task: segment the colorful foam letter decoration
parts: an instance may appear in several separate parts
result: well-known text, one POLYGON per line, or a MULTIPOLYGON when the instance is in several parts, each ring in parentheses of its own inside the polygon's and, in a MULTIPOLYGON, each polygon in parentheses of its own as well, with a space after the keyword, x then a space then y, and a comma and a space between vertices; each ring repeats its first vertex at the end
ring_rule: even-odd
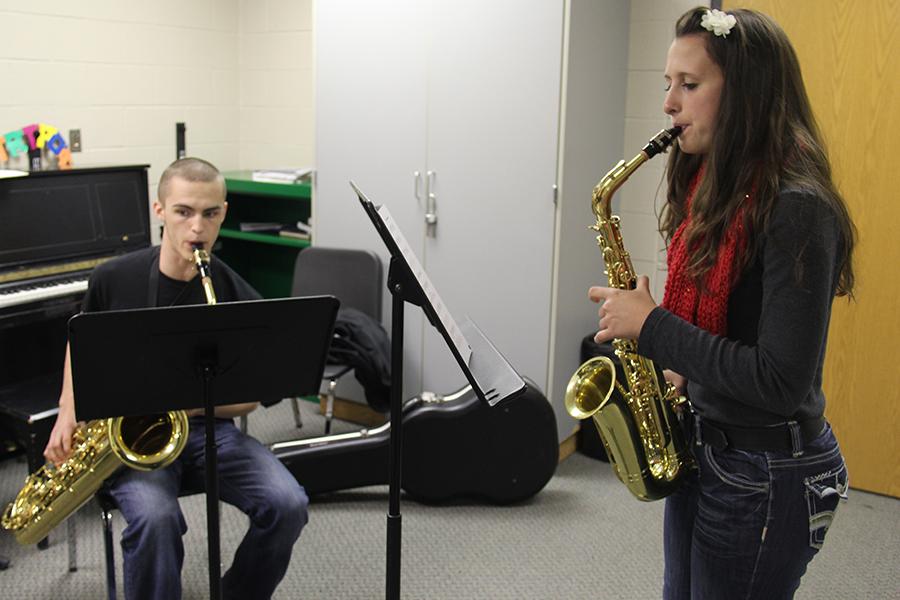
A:
POLYGON ((39 135, 36 142, 37 148, 43 148, 54 136, 58 135, 58 131, 55 127, 42 123, 39 126, 39 135))
POLYGON ((22 132, 28 144, 29 149, 32 150, 36 148, 36 134, 39 130, 39 124, 32 124, 22 128, 22 132))
POLYGON ((66 147, 61 150, 58 155, 58 166, 60 170, 70 169, 72 166, 72 160, 71 153, 70 149, 66 147))
POLYGON ((72 156, 65 140, 57 128, 44 123, 27 125, 20 130, 11 131, 0 137, 0 162, 6 162, 11 158, 23 153, 25 154, 46 148, 58 156, 59 168, 63 169, 72 168, 72 156))
POLYGON ((29 148, 24 139, 23 131, 20 130, 16 131, 12 131, 5 134, 5 140, 6 150, 10 156, 16 156, 21 153, 27 153, 29 148))
MULTIPOLYGON (((63 149, 67 148, 67 144, 60 133, 56 133, 44 142, 48 149, 58 156, 63 149)), ((44 141, 44 137, 43 133, 38 141, 44 141)))

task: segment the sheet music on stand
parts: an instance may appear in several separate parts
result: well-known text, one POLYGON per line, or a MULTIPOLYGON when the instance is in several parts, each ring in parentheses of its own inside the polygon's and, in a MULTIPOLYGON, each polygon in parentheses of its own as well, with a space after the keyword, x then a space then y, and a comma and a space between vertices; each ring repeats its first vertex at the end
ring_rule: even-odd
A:
POLYGON ((411 271, 434 310, 437 318, 447 332, 453 345, 464 362, 468 363, 472 352, 471 347, 462 331, 444 303, 412 249, 391 215, 386 205, 382 205, 377 208, 377 212, 386 228, 393 238, 411 271))
POLYGON ((526 389, 525 382, 473 321, 467 318, 460 324, 453 318, 390 212, 386 205, 375 206, 351 180, 351 185, 393 257, 401 259, 421 288, 426 301, 422 307, 428 317, 444 338, 456 360, 478 396, 492 406, 505 399, 516 396, 526 389))

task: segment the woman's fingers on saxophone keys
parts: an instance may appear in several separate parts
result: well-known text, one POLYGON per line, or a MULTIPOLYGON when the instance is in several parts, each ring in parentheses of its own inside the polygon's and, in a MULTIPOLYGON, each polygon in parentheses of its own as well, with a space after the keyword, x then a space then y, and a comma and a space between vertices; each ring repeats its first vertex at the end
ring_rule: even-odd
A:
POLYGON ((636 338, 639 334, 648 315, 656 306, 649 291, 649 279, 645 276, 641 276, 636 283, 636 288, 632 290, 624 290, 613 288, 596 286, 589 289, 589 298, 595 302, 602 302, 598 312, 600 330, 594 339, 599 343, 616 338, 636 338))
POLYGON ((676 372, 670 370, 664 369, 663 372, 665 380, 673 384, 678 392, 680 394, 684 394, 686 389, 687 381, 685 377, 676 372))
POLYGON ((595 302, 600 302, 608 298, 610 293, 617 291, 612 288, 599 286, 594 286, 589 289, 589 297, 591 301, 595 302))
POLYGON ((599 319, 598 324, 599 330, 593 339, 597 343, 603 343, 614 338, 609 335, 607 329, 607 312, 605 308, 606 300, 614 293, 618 291, 612 288, 597 286, 589 288, 589 297, 591 301, 599 303, 598 315, 599 319))
POLYGON ((596 343, 603 343, 611 340, 616 337, 614 327, 613 329, 614 320, 609 314, 608 316, 602 306, 599 311, 600 315, 598 326, 599 330, 594 339, 596 343))
POLYGON ((608 330, 602 329, 594 336, 594 341, 599 344, 601 344, 611 340, 615 337, 609 334, 608 330))

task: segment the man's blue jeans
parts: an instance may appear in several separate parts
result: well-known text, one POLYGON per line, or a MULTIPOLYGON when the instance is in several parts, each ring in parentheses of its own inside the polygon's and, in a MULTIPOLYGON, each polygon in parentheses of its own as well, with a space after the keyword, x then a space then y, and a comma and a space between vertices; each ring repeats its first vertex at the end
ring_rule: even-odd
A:
MULTIPOLYGON (((257 441, 241 433, 230 420, 218 419, 216 423, 217 454, 220 498, 249 516, 249 528, 235 554, 232 566, 223 576, 223 593, 225 597, 252 599, 270 597, 286 572, 293 546, 308 518, 307 512, 308 500, 304 490, 274 455, 257 441)), ((123 468, 109 481, 108 490, 118 505, 127 523, 121 542, 124 558, 125 597, 131 600, 140 598, 174 600, 181 598, 181 571, 184 555, 182 537, 188 529, 177 499, 184 478, 203 487, 205 459, 205 431, 203 418, 191 418, 188 443, 177 460, 168 467, 150 473, 123 468)), ((192 551, 205 552, 205 545, 192 551)))
POLYGON ((806 446, 802 455, 796 458, 789 452, 761 452, 714 448, 707 444, 692 446, 698 467, 679 490, 666 500, 664 535, 665 564, 664 595, 665 600, 761 599, 774 600, 793 597, 809 562, 821 547, 839 500, 846 497, 848 477, 844 461, 830 426, 826 425, 821 435, 806 446))

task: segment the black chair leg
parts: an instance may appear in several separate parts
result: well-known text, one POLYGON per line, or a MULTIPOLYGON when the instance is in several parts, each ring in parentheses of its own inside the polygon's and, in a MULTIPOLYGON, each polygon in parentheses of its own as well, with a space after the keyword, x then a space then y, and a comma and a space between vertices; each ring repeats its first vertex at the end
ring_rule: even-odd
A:
POLYGON ((104 542, 106 561, 106 576, 108 596, 109 600, 116 600, 115 566, 114 551, 112 529, 112 514, 110 509, 103 507, 101 509, 101 516, 103 523, 103 528, 104 542))
POLYGON ((295 424, 298 429, 303 427, 301 412, 300 412, 298 403, 299 399, 298 397, 292 397, 290 399, 294 417, 295 424))
POLYGON ((77 572, 77 532, 74 518, 70 518, 66 521, 67 529, 67 541, 69 566, 68 568, 69 572, 77 572))
POLYGON ((326 396, 325 423, 325 434, 328 435, 330 434, 334 408, 335 395, 335 391, 337 384, 337 376, 329 380, 326 396))

